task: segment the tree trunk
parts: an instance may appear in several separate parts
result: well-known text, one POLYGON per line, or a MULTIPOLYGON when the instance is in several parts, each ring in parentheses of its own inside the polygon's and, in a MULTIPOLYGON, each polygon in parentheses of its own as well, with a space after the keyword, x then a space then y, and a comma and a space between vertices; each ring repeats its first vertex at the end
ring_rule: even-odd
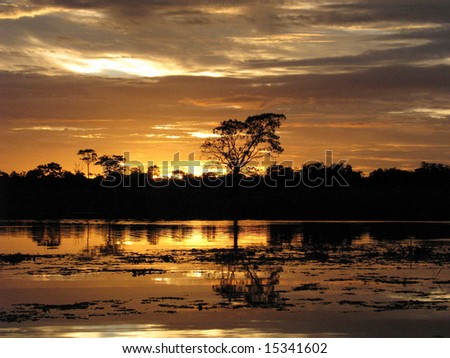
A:
POLYGON ((234 238, 233 247, 235 252, 239 251, 238 250, 238 236, 239 230, 238 221, 236 218, 233 222, 233 240, 234 238))

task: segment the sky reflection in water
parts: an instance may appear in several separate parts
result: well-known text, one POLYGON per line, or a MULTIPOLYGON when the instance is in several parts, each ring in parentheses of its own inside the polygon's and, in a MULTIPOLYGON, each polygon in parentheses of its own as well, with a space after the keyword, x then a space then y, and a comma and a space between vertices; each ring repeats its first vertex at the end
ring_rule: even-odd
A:
POLYGON ((0 244, 3 264, 0 273, 0 336, 112 337, 121 336, 156 337, 235 337, 303 336, 330 337, 342 336, 427 337, 448 335, 450 223, 283 222, 240 221, 237 227, 231 222, 187 222, 69 221, 51 222, 24 221, 0 223, 0 244))

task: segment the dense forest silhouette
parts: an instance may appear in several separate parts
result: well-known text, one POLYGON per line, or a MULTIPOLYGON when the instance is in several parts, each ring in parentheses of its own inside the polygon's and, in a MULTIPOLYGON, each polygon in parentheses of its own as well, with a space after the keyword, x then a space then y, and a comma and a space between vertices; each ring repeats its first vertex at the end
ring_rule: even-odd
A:
MULTIPOLYGON (((74 173, 64 170, 59 163, 52 162, 41 165, 27 172, 8 174, 0 171, 0 219, 29 218, 143 218, 152 220, 163 219, 279 219, 326 220, 448 220, 450 211, 450 166, 444 164, 423 162, 419 168, 411 171, 394 168, 374 170, 366 177, 346 163, 307 162, 298 170, 288 165, 276 164, 271 159, 271 155, 281 154, 283 150, 277 131, 286 118, 283 114, 263 113, 249 117, 244 121, 232 119, 221 122, 201 146, 202 153, 209 159, 202 167, 202 176, 194 176, 195 170, 183 171, 182 167, 201 164, 193 158, 186 162, 176 161, 172 172, 149 163, 145 172, 143 163, 129 161, 127 155, 98 155, 94 149, 80 149, 77 153, 80 160, 86 167, 86 175, 79 167, 74 173), (91 165, 101 166, 102 174, 91 179, 91 165), (267 163, 265 172, 258 171, 258 164, 267 163)), ((331 152, 327 151, 325 160, 329 162, 331 152)))
POLYGON ((126 174, 122 166, 117 172, 106 168, 103 174, 90 179, 81 171, 74 173, 63 170, 59 164, 51 162, 24 173, 0 173, 0 218, 5 219, 48 218, 140 218, 153 220, 164 219, 274 219, 331 220, 448 220, 450 211, 450 165, 423 162, 416 170, 404 170, 395 168, 374 170, 366 176, 347 165, 339 172, 339 176, 333 177, 333 173, 339 170, 339 164, 326 166, 322 163, 310 163, 297 170, 289 167, 275 166, 269 167, 264 174, 234 174, 218 175, 206 172, 201 178, 179 170, 170 177, 153 176, 156 168, 150 168, 147 173, 131 170, 126 174), (331 185, 327 185, 327 176, 337 180, 331 185), (107 186, 120 181, 120 185, 107 186), (348 185, 341 186, 343 179, 348 185))

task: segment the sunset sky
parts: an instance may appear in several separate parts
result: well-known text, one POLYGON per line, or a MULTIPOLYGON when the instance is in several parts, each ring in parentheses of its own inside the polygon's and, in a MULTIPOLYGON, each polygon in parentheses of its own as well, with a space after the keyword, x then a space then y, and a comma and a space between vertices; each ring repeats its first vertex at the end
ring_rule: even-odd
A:
POLYGON ((334 150, 334 160, 347 159, 354 168, 368 172, 379 167, 416 168, 423 161, 450 163, 450 2, 445 0, 253 1, 49 0, 0 1, 0 170, 7 172, 29 170, 50 161, 58 162, 67 170, 73 171, 75 164, 81 164, 76 154, 79 149, 93 148, 100 154, 122 154, 130 151, 132 160, 149 161, 171 160, 177 151, 184 160, 193 150, 200 159, 199 146, 220 121, 232 118, 243 120, 248 116, 266 112, 283 113, 287 118, 280 131, 281 141, 285 151, 278 160, 292 160, 297 167, 307 160, 324 161, 324 150, 334 150))

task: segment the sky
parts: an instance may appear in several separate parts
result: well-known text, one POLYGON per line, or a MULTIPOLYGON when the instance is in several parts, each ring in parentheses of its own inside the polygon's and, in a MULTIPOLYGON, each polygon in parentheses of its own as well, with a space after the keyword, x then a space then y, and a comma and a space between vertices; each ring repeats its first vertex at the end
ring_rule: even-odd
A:
POLYGON ((178 152, 181 159, 187 159, 189 153, 195 152, 195 158, 204 160, 199 147, 221 121, 234 118, 241 120, 260 113, 284 113, 287 119, 279 131, 285 152, 276 159, 298 166, 307 161, 325 161, 325 150, 333 150, 333 161, 346 160, 356 169, 367 173, 376 168, 417 168, 422 160, 450 164, 450 3, 446 0, 253 1, 49 0, 0 1, 0 171, 25 171, 52 161, 60 163, 64 169, 73 171, 82 164, 77 157, 78 149, 93 148, 101 155, 130 153, 130 159, 143 162, 169 160, 178 152))

